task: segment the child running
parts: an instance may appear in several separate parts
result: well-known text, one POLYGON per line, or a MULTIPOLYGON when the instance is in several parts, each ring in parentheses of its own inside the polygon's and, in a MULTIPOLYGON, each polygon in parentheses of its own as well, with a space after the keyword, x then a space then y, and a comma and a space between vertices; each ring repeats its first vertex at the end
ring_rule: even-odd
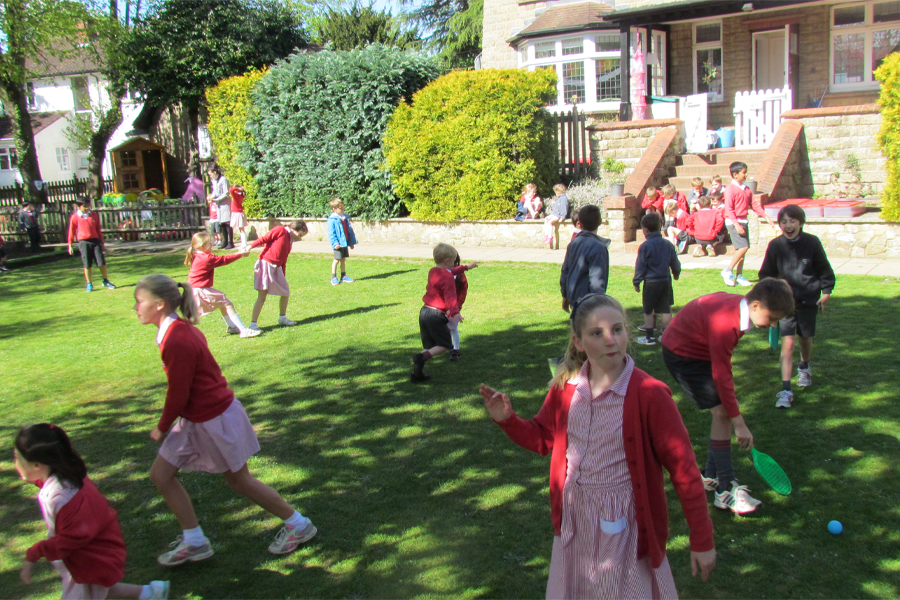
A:
POLYGON ((49 560, 60 574, 62 581, 62 599, 81 599, 130 598, 144 600, 169 598, 169 581, 153 581, 147 585, 121 583, 126 563, 126 547, 116 512, 88 476, 86 465, 62 429, 52 424, 41 423, 20 429, 15 441, 14 457, 16 469, 23 480, 39 487, 38 500, 48 531, 48 538, 28 548, 19 576, 24 584, 31 584, 33 565, 42 558, 49 560))
POLYGON ((671 308, 674 302, 672 279, 678 280, 681 272, 681 265, 675 248, 663 238, 660 232, 659 213, 646 213, 641 221, 641 226, 646 239, 640 246, 636 263, 633 284, 636 292, 641 292, 641 285, 643 281, 643 292, 642 299, 645 335, 638 338, 637 343, 643 345, 655 345, 657 340, 655 332, 656 319, 660 319, 660 331, 664 330, 672 319, 671 308))
POLYGON ((458 252, 450 245, 442 243, 433 248, 433 256, 436 266, 430 269, 425 293, 419 317, 420 335, 424 351, 413 355, 413 369, 410 380, 413 384, 429 381, 431 377, 423 372, 426 362, 454 347, 449 327, 450 320, 455 320, 457 324, 464 320, 460 312, 455 282, 451 271, 456 263, 458 252))
MULTIPOLYGON (((467 296, 468 284, 465 271, 478 267, 478 262, 474 261, 467 265, 460 265, 461 259, 457 253, 453 268, 450 271, 454 278, 458 305, 460 311, 467 296)), ((453 346, 449 352, 449 360, 454 361, 458 361, 461 357, 460 347, 459 322, 455 317, 447 320, 453 346)))
POLYGON ((742 336, 752 327, 768 327, 793 314, 794 302, 790 287, 783 281, 767 278, 755 285, 746 296, 719 292, 693 299, 677 313, 662 336, 663 358, 669 372, 701 410, 709 410, 712 418, 708 457, 703 475, 705 489, 714 492, 714 506, 741 514, 753 512, 762 503, 750 496, 748 488, 739 484, 735 476, 731 453, 731 437, 734 432, 740 445, 748 451, 753 445, 753 437, 743 418, 735 393, 731 357, 742 336))
POLYGON ((517 445, 543 455, 550 453, 550 505, 554 534, 546 597, 551 598, 677 598, 677 592, 666 553, 668 518, 663 469, 667 470, 690 529, 691 569, 706 581, 716 562, 712 525, 690 438, 668 387, 638 368, 626 351, 629 337, 624 310, 619 302, 604 294, 589 294, 572 306, 570 339, 563 363, 558 368, 543 406, 533 420, 524 420, 513 411, 509 397, 483 384, 479 387, 489 415, 517 445))
POLYGON ((794 396, 791 387, 793 365, 794 337, 799 335, 800 359, 798 370, 798 388, 812 385, 811 369, 809 364, 818 311, 823 311, 835 287, 835 275, 819 238, 802 230, 805 223, 805 211, 797 205, 787 205, 779 211, 778 222, 783 234, 769 243, 759 274, 760 278, 773 277, 787 281, 793 292, 795 304, 793 316, 782 319, 779 328, 782 339, 781 360, 782 389, 777 395, 776 408, 791 408, 794 396))
POLYGON ((334 251, 334 259, 332 263, 332 273, 331 284, 335 286, 341 283, 351 283, 355 280, 347 276, 345 263, 349 255, 349 250, 354 248, 357 241, 348 216, 344 212, 344 203, 338 197, 329 202, 334 212, 327 218, 328 237, 334 251), (340 264, 341 278, 337 278, 337 268, 340 264))
POLYGON ((162 445, 150 471, 150 477, 179 523, 182 533, 172 545, 174 549, 159 556, 158 562, 166 567, 206 559, 213 555, 212 547, 200 526, 190 498, 178 479, 178 472, 182 469, 222 474, 232 489, 284 521, 284 526, 268 549, 272 554, 287 554, 311 538, 318 532, 311 521, 292 508, 277 491, 256 479, 249 471, 246 461, 260 449, 254 430, 242 405, 235 397, 210 351, 205 337, 194 325, 199 320, 190 284, 178 283, 166 275, 157 274, 144 277, 136 285, 134 309, 141 324, 158 326, 156 341, 160 349, 168 386, 163 413, 149 436, 162 445), (177 317, 175 310, 180 310, 183 320, 177 317))
POLYGON ((192 238, 191 246, 187 251, 184 264, 190 267, 188 281, 193 288, 193 294, 199 310, 199 316, 202 317, 216 310, 220 310, 227 327, 226 334, 239 334, 243 338, 259 336, 262 330, 247 328, 237 314, 233 304, 222 292, 214 288, 214 269, 232 263, 241 258, 249 255, 249 250, 224 256, 218 256, 212 253, 212 245, 208 232, 198 232, 192 238))
POLYGON ((258 297, 253 309, 252 318, 249 328, 258 330, 258 318, 269 294, 280 296, 278 325, 286 327, 296 326, 297 322, 287 318, 286 314, 290 293, 289 287, 285 275, 287 261, 294 241, 300 240, 308 231, 306 223, 301 220, 295 220, 288 227, 277 224, 261 237, 250 243, 249 248, 263 246, 263 250, 254 266, 254 287, 258 292, 258 297))

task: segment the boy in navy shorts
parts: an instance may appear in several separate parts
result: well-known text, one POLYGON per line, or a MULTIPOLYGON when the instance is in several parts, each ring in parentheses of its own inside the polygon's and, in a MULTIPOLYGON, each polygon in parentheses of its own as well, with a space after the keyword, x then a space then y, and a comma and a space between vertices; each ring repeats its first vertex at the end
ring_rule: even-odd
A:
POLYGON ((708 491, 714 491, 714 506, 741 514, 753 512, 761 502, 751 497, 748 489, 737 482, 731 455, 731 437, 734 432, 740 445, 749 450, 753 445, 753 437, 743 418, 735 393, 731 359, 734 350, 745 332, 753 327, 768 327, 793 314, 794 306, 793 294, 788 283, 767 277, 755 285, 746 296, 717 292, 692 300, 677 313, 662 336, 663 358, 669 372, 701 410, 709 410, 712 418, 708 459, 702 473, 704 485, 708 491))
POLYGON ((646 240, 640 246, 636 263, 633 284, 636 292, 641 292, 641 282, 644 282, 642 299, 644 319, 645 335, 637 339, 637 343, 644 345, 656 345, 655 326, 656 318, 660 319, 660 330, 665 329, 671 320, 671 308, 674 302, 672 279, 679 279, 681 267, 675 246, 665 239, 660 232, 661 224, 660 213, 651 212, 644 215, 640 223, 646 240))
POLYGON ((414 383, 427 382, 431 377, 423 372, 425 363, 453 347, 449 323, 452 318, 457 323, 464 321, 459 309, 455 280, 452 271, 459 253, 451 245, 441 243, 434 248, 433 255, 436 266, 429 271, 427 287, 419 317, 420 334, 424 351, 413 355, 414 366, 410 380, 414 383))
POLYGON ((795 307, 793 316, 780 320, 780 331, 782 338, 781 363, 782 389, 777 395, 776 408, 791 408, 794 396, 791 387, 795 335, 799 336, 800 362, 798 369, 798 387, 808 387, 813 383, 809 363, 815 329, 817 312, 823 310, 834 289, 836 277, 818 237, 802 231, 805 220, 805 212, 798 205, 787 205, 779 211, 778 222, 783 234, 769 242, 763 263, 759 271, 760 278, 773 277, 787 281, 793 292, 795 307))
POLYGON ((104 252, 105 245, 101 229, 99 215, 91 210, 89 200, 79 198, 76 202, 76 211, 70 218, 67 237, 68 253, 73 254, 72 243, 77 241, 81 257, 87 292, 93 291, 92 276, 92 265, 96 264, 101 272, 103 286, 109 289, 116 289, 116 286, 109 282, 104 252))

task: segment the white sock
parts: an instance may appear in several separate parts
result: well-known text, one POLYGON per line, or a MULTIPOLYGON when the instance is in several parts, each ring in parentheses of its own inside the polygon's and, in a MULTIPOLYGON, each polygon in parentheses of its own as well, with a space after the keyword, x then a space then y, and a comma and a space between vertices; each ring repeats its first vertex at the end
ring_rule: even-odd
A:
POLYGON ((285 525, 291 528, 300 528, 305 527, 309 520, 296 510, 289 518, 284 520, 285 525))
POLYGON ((257 322, 254 321, 250 323, 250 327, 254 328, 258 327, 257 322))
POLYGON ((150 585, 143 585, 139 596, 137 600, 149 600, 153 594, 152 589, 150 585))
POLYGON ((235 324, 231 318, 227 315, 223 315, 223 319, 228 327, 235 327, 235 324))
POLYGON ((237 314, 236 314, 230 318, 236 326, 241 330, 247 329, 245 325, 237 314))
POLYGON ((240 235, 241 243, 242 247, 247 245, 247 239, 248 237, 246 232, 241 230, 240 235))
POLYGON ((453 345, 453 349, 459 350, 460 346, 460 337, 458 327, 450 330, 453 345))
POLYGON ((183 530, 182 534, 184 542, 191 546, 199 546, 203 544, 205 539, 202 529, 199 525, 198 527, 191 529, 183 530))

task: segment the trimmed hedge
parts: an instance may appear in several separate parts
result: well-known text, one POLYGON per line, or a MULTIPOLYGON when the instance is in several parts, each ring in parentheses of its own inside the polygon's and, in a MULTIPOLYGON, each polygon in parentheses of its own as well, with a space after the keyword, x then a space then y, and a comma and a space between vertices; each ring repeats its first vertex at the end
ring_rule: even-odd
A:
POLYGON ((511 218, 515 211, 515 203, 526 183, 535 182, 542 197, 552 197, 552 186, 558 179, 558 152, 555 137, 556 120, 543 108, 556 98, 556 74, 551 70, 488 70, 452 72, 438 79, 413 96, 413 105, 400 105, 391 119, 384 140, 384 150, 397 194, 408 207, 413 218, 441 222, 511 218))
POLYGON ((243 185, 246 193, 244 207, 248 217, 253 218, 261 216, 261 205, 258 197, 256 181, 239 160, 242 144, 252 144, 252 138, 246 127, 251 101, 251 91, 266 74, 265 70, 252 70, 245 74, 225 79, 206 91, 209 114, 209 130, 218 162, 231 185, 243 185))
POLYGON ((322 216, 331 212, 328 202, 334 197, 343 198, 348 214, 359 219, 381 219, 399 216, 402 207, 392 188, 390 172, 384 168, 381 141, 389 118, 402 98, 410 96, 437 76, 438 70, 434 59, 374 44, 361 49, 343 52, 302 53, 293 55, 273 66, 252 91, 252 109, 247 128, 252 137, 252 146, 242 154, 242 162, 256 177, 264 216, 322 216))
POLYGON ((887 176, 882 201, 882 218, 892 221, 900 221, 900 52, 894 52, 887 57, 873 75, 882 83, 878 102, 881 108, 882 124, 877 140, 886 159, 887 176))

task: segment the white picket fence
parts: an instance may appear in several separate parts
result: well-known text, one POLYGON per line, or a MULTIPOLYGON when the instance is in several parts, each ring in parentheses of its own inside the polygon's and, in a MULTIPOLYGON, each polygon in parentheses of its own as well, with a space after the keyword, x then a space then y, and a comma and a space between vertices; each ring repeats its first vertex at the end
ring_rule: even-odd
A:
POLYGON ((782 89, 736 92, 733 112, 735 119, 735 148, 764 149, 769 147, 782 120, 781 113, 791 109, 791 88, 782 89))

